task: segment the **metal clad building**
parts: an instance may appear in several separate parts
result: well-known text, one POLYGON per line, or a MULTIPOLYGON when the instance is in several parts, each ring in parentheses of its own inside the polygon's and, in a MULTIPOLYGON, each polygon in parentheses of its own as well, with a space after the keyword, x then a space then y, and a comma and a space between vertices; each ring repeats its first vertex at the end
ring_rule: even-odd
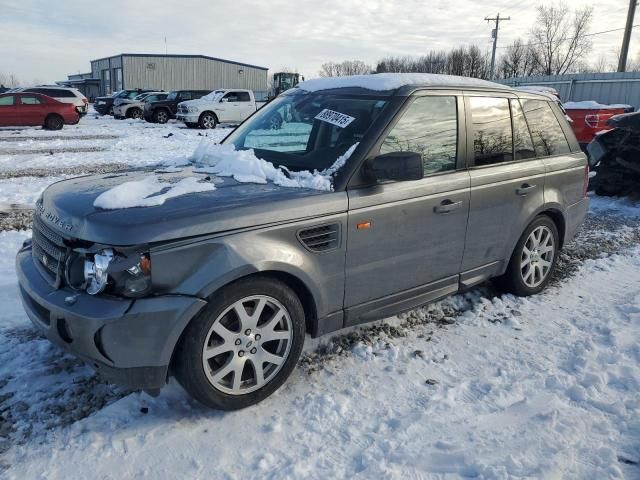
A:
POLYGON ((250 89, 259 94, 267 91, 267 68, 200 55, 125 54, 90 61, 93 78, 100 79, 100 87, 102 96, 123 89, 146 88, 162 90, 196 89, 239 88, 250 89))
POLYGON ((528 86, 533 85, 553 87, 557 90, 563 102, 593 100, 603 104, 625 104, 632 105, 636 110, 640 109, 640 72, 614 72, 610 73, 571 74, 550 76, 520 77, 496 81, 511 86, 528 86))

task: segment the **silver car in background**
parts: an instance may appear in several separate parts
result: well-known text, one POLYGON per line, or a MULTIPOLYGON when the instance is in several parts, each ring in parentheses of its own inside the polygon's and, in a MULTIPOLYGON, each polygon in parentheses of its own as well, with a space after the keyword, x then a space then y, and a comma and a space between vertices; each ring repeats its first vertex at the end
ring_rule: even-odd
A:
POLYGON ((123 99, 116 105, 114 102, 113 111, 114 118, 119 119, 131 118, 134 119, 143 119, 144 103, 150 101, 165 100, 168 94, 167 92, 144 92, 131 99, 123 99))

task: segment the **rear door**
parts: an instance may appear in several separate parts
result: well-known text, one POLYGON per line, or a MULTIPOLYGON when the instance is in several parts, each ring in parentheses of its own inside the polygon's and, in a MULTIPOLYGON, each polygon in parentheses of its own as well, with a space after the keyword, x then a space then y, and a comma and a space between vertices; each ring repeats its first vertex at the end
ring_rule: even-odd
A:
POLYGON ((16 95, 4 95, 0 97, 0 126, 17 126, 17 112, 15 102, 16 104, 16 95))
POLYGON ((418 96, 408 100, 405 107, 371 153, 369 157, 399 151, 421 153, 423 160, 424 178, 416 181, 395 182, 391 181, 349 190, 349 212, 347 240, 345 307, 347 314, 345 326, 371 320, 366 316, 385 305, 403 304, 416 298, 416 305, 428 301, 425 296, 437 291, 441 294, 455 292, 458 287, 458 275, 463 253, 469 205, 469 175, 460 160, 464 158, 465 143, 464 138, 464 107, 461 96, 455 92, 438 94, 434 92, 426 96, 418 96))
POLYGON ((544 205, 545 164, 536 157, 531 136, 518 99, 513 96, 495 96, 477 93, 467 93, 465 100, 467 115, 468 144, 471 185, 469 220, 462 269, 462 281, 472 283, 497 272, 503 265, 502 260, 508 260, 517 241, 534 212, 544 205))
POLYGON ((19 125, 31 126, 44 125, 45 113, 41 99, 38 95, 32 94, 27 94, 23 93, 19 95, 19 99, 16 103, 19 125))
POLYGON ((237 97, 240 111, 238 121, 243 121, 254 113, 256 109, 254 101, 252 103, 250 93, 246 91, 237 91, 237 97))

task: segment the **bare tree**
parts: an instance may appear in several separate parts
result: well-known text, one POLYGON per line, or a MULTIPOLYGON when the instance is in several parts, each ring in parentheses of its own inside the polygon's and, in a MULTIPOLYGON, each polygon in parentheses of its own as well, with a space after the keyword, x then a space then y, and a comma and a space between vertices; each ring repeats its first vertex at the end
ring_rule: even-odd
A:
POLYGON ((5 87, 9 87, 11 88, 20 86, 20 81, 16 75, 14 74, 5 74, 7 73, 0 72, 0 85, 4 85, 5 87))
POLYGON ((498 71, 502 78, 509 78, 525 76, 529 76, 535 74, 539 63, 536 54, 535 50, 518 37, 514 42, 507 47, 505 52, 499 61, 498 71))
POLYGON ((319 74, 322 77, 328 77, 343 76, 369 74, 372 73, 372 67, 359 60, 346 60, 341 62, 329 62, 322 64, 319 74))
POLYGON ((482 52, 476 45, 469 47, 459 47, 448 52, 444 51, 432 51, 425 55, 418 57, 386 57, 377 62, 376 73, 391 72, 412 72, 446 74, 483 78, 487 78, 489 73, 489 64, 487 54, 482 52))
POLYGON ((592 17, 592 7, 588 6, 580 10, 575 10, 572 17, 567 6, 563 2, 553 6, 539 5, 535 26, 531 31, 532 47, 536 53, 540 73, 548 75, 563 74, 573 70, 578 62, 586 55, 591 46, 591 41, 587 36, 592 17))

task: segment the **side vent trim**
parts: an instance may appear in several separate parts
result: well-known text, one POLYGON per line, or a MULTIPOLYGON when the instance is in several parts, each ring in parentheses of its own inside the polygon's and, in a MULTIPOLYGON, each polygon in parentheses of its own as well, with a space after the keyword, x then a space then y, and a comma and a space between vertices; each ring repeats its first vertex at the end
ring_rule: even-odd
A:
POLYGON ((333 223, 314 226, 298 231, 297 236, 299 240, 306 249, 312 252, 321 253, 337 249, 340 245, 340 223, 333 223))

